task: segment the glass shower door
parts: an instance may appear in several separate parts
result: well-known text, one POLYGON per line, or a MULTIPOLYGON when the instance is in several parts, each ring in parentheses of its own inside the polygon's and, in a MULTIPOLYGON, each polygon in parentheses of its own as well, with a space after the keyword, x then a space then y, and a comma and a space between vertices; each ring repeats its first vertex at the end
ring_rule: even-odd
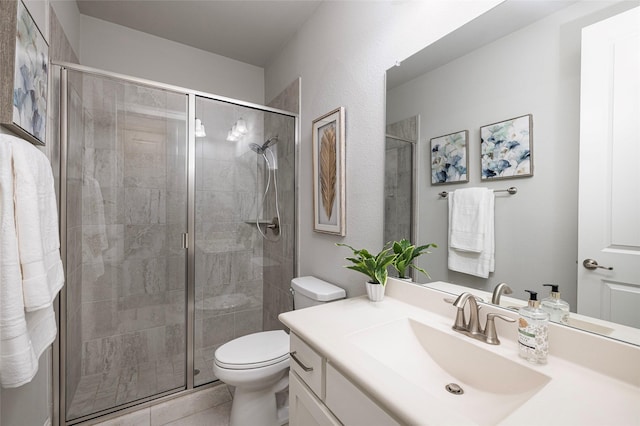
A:
POLYGON ((196 128, 195 149, 195 254, 194 385, 199 386, 217 379, 213 374, 214 353, 217 348, 235 338, 252 333, 282 327, 277 321, 277 313, 289 310, 290 296, 288 289, 293 273, 295 238, 294 232, 295 214, 295 119, 291 116, 202 97, 196 97, 195 108, 196 122, 205 126, 200 134, 196 128))
POLYGON ((67 97, 68 103, 66 261, 66 343, 64 348, 66 420, 71 421, 122 405, 186 387, 186 253, 181 235, 187 230, 187 95, 69 70, 67 97))

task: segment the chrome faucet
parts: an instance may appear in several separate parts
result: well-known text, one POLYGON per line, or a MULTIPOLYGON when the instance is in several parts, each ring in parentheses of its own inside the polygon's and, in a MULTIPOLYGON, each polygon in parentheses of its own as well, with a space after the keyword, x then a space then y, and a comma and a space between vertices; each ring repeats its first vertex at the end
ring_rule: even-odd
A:
POLYGON ((500 283, 494 288, 492 296, 492 304, 499 305, 500 305, 500 301, 502 294, 512 294, 512 290, 505 282, 501 282, 503 283, 500 283))
POLYGON ((455 321, 452 329, 473 338, 489 344, 496 345, 500 344, 495 327, 495 318, 499 318, 508 322, 515 322, 515 320, 506 316, 494 313, 488 313, 484 330, 480 327, 479 314, 479 307, 475 297, 467 292, 460 294, 453 304, 457 309, 455 321), (469 321, 466 320, 464 310, 468 301, 470 310, 469 321))
POLYGON ((464 292, 452 303, 457 309, 458 307, 454 325, 452 328, 457 331, 470 335, 476 335, 482 333, 479 323, 479 308, 476 300, 474 296, 468 292, 464 292), (470 305, 470 317, 468 323, 465 317, 464 308, 468 301, 470 305))

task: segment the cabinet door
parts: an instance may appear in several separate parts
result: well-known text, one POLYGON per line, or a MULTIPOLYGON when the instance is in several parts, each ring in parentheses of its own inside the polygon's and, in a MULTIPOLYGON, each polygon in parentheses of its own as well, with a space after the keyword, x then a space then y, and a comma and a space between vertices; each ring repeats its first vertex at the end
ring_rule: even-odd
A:
POLYGON ((292 370, 289 375, 289 425, 294 426, 340 426, 341 424, 322 403, 322 402, 313 395, 292 370))
POLYGON ((346 425, 369 426, 369 425, 384 426, 400 426, 394 419, 331 365, 327 362, 326 369, 326 406, 346 425))

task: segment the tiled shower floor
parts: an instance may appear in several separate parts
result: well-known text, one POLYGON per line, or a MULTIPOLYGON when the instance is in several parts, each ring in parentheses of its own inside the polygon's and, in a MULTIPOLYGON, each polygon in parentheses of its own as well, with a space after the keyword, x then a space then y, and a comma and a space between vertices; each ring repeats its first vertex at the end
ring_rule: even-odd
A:
MULTIPOLYGON (((185 360, 180 358, 173 361, 160 361, 150 362, 105 373, 82 376, 70 404, 66 417, 70 419, 81 417, 122 404, 134 401, 174 389, 181 388, 186 385, 185 372, 185 360)), ((216 380, 211 367, 213 361, 209 361, 204 355, 205 351, 196 351, 194 364, 198 371, 194 381, 196 385, 205 384, 216 380)))
POLYGON ((178 361, 170 362, 156 361, 125 368, 119 371, 92 375, 82 376, 69 406, 67 418, 75 418, 150 396, 173 389, 185 386, 185 361, 178 361))

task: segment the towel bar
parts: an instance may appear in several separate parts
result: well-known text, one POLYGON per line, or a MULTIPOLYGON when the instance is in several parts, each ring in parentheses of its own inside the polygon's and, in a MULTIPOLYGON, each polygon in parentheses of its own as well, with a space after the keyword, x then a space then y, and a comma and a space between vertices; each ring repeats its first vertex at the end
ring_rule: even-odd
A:
MULTIPOLYGON (((506 189, 496 189, 492 191, 497 192, 507 192, 511 195, 512 195, 516 194, 518 190, 517 189, 516 187, 510 187, 506 189)), ((447 191, 443 191, 438 194, 438 195, 443 198, 447 198, 447 197, 449 193, 447 191)))

